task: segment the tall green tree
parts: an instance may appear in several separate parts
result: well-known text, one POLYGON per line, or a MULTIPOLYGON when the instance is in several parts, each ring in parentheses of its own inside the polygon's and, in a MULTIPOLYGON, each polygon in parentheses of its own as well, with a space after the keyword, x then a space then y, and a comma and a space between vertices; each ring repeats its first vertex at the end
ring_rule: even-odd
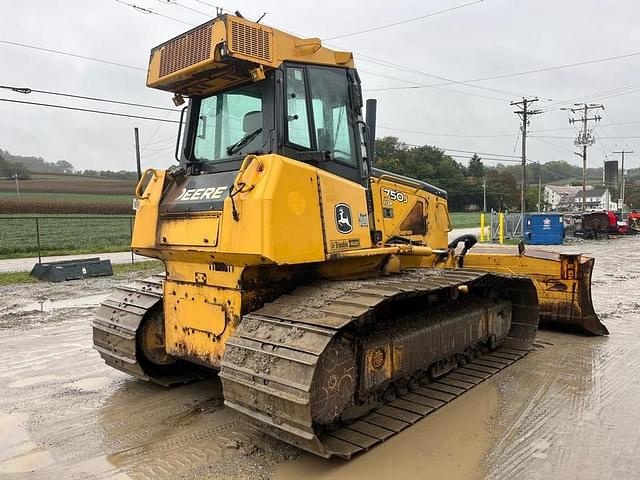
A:
POLYGON ((484 165, 480 157, 475 153, 470 159, 467 169, 468 176, 474 177, 476 178, 480 178, 484 177, 485 172, 484 165))

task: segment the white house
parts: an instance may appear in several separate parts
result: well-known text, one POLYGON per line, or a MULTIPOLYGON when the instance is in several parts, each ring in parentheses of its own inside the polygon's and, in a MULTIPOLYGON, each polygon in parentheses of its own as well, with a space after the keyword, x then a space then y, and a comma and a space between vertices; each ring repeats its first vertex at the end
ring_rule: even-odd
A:
MULTIPOLYGON (((582 190, 582 186, 572 186, 568 185, 562 186, 550 185, 546 185, 544 189, 544 200, 549 206, 550 210, 554 211, 561 210, 568 210, 573 209, 574 203, 575 195, 582 190)), ((587 190, 591 190, 593 186, 586 186, 587 190)))
MULTIPOLYGON (((612 201, 610 192, 609 192, 608 188, 599 187, 599 188, 592 189, 585 191, 586 205, 586 210, 617 210, 617 202, 612 201)), ((582 196, 582 190, 581 190, 575 194, 573 205, 575 211, 582 210, 583 197, 582 196)))

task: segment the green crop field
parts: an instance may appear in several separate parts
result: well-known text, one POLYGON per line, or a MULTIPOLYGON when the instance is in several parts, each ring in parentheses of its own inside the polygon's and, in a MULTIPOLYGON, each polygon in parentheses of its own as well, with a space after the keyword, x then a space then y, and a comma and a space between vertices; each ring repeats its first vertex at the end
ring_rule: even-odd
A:
POLYGON ((2 215, 0 219, 0 258, 12 258, 38 256, 38 243, 37 228, 40 235, 40 250, 42 255, 57 255, 81 253, 91 253, 125 251, 130 248, 130 232, 132 217, 100 215, 72 216, 46 216, 42 215, 24 216, 2 215), (36 227, 36 217, 39 221, 36 227))

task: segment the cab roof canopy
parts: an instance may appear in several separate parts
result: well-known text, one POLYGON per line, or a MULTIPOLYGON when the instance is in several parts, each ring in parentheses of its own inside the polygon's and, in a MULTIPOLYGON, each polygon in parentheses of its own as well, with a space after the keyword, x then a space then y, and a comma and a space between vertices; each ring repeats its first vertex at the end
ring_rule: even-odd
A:
POLYGON ((336 51, 323 47, 319 38, 300 38, 282 31, 232 15, 222 15, 152 49, 150 59, 147 80, 148 87, 164 90, 183 95, 201 95, 221 90, 250 80, 258 81, 264 78, 266 69, 277 68, 285 61, 353 68, 353 53, 336 51))

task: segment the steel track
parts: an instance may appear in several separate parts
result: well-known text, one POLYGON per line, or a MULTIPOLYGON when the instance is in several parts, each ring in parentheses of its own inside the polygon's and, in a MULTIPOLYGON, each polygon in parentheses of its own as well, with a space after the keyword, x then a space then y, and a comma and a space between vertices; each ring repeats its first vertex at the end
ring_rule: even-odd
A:
POLYGON ((158 374, 152 371, 140 361, 140 353, 137 346, 136 335, 146 315, 153 309, 162 304, 164 275, 155 275, 148 278, 136 281, 129 285, 115 288, 112 294, 102 302, 92 323, 94 348, 99 352, 106 364, 112 367, 138 378, 165 386, 182 383, 186 383, 210 376, 214 373, 187 363, 182 364, 180 369, 173 369, 172 374, 158 374))
POLYGON ((427 269, 408 272, 389 277, 349 282, 326 281, 310 287, 299 288, 250 314, 246 314, 233 336, 228 340, 220 374, 223 384, 226 405, 242 413, 260 429, 273 436, 324 457, 338 456, 348 458, 385 440, 446 404, 526 354, 535 336, 538 314, 535 290, 530 280, 517 277, 506 278, 514 309, 519 313, 499 351, 482 356, 428 384, 403 395, 365 414, 356 421, 331 430, 322 431, 314 425, 310 406, 312 383, 320 355, 344 327, 355 322, 366 322, 377 308, 386 302, 450 291, 464 285, 488 285, 498 277, 483 271, 427 269))

